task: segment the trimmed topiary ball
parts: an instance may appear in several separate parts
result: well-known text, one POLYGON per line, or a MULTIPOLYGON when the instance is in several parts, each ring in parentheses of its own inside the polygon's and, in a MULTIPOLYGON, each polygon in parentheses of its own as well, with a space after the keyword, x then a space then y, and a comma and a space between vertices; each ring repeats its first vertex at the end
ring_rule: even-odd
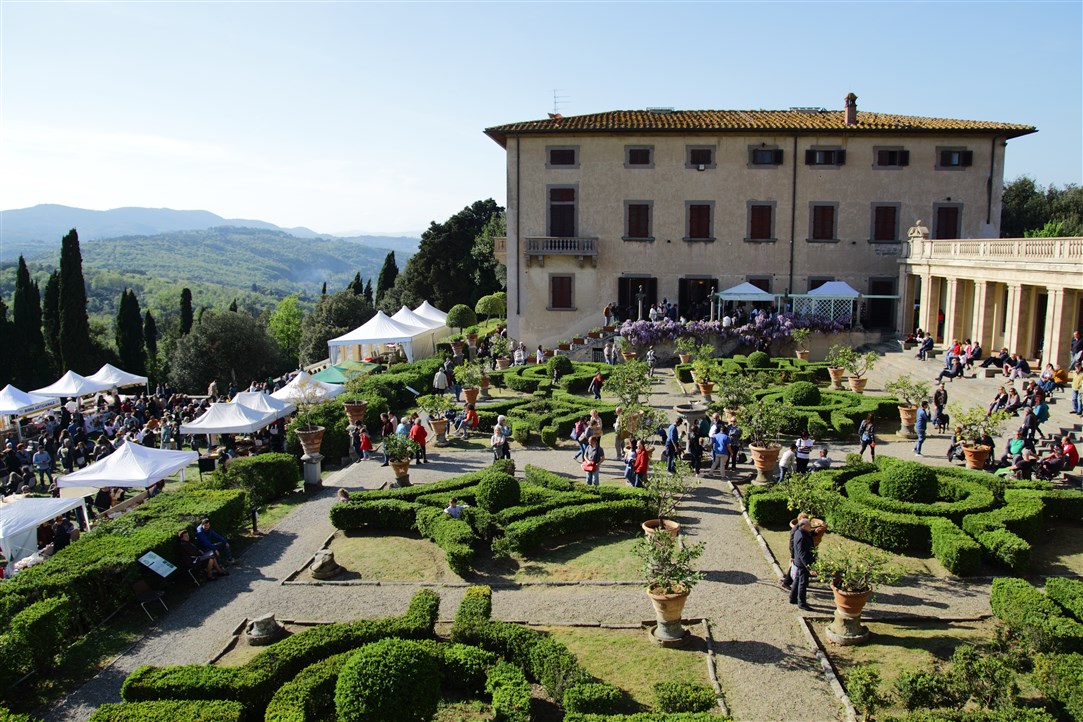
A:
POLYGON ((800 381, 789 384, 782 395, 785 401, 794 406, 818 406, 821 402, 821 394, 819 389, 815 384, 805 381, 800 381))
POLYGON ((760 351, 756 351, 748 355, 748 364, 749 368, 760 369, 766 369, 771 367, 770 358, 767 353, 760 351))
POLYGON ((519 483, 514 477, 494 469, 486 473, 478 484, 476 492, 476 501, 478 506, 491 513, 495 513, 504 509, 519 505, 520 501, 520 488, 519 483))
POLYGON ((938 499, 938 481, 934 470, 919 463, 900 461, 893 464, 882 472, 879 487, 879 495, 901 501, 921 503, 932 503, 938 499))
POLYGON ((556 369, 558 376, 564 376, 574 371, 574 365, 569 357, 561 355, 554 355, 547 363, 548 374, 551 378, 556 369))
POLYGON ((435 715, 440 695, 441 674, 437 660, 417 642, 397 638, 388 638, 362 647, 343 666, 336 685, 335 700, 338 721, 344 722, 425 722, 435 715))

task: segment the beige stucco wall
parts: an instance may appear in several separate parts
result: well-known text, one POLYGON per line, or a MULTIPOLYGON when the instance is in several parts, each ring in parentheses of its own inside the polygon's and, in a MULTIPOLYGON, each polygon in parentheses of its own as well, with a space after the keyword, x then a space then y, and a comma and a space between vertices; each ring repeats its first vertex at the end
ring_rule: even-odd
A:
POLYGON ((657 277, 659 297, 677 301, 679 278, 697 276, 714 278, 720 290, 744 281, 750 276, 772 276, 772 292, 784 293, 789 286, 791 209, 795 207, 793 293, 806 293, 809 277, 833 277, 868 293, 870 277, 897 278, 899 245, 870 244, 873 203, 899 203, 899 238, 919 219, 932 225, 934 202, 962 203, 962 237, 996 237, 1002 181, 1003 143, 984 136, 891 136, 850 138, 829 135, 797 137, 781 135, 667 136, 610 135, 528 136, 508 139, 508 245, 509 313, 512 334, 534 347, 600 325, 602 306, 617 299, 617 278, 623 275, 657 277), (577 185, 577 236, 598 239, 597 267, 567 257, 547 256, 542 266, 523 259, 521 238, 547 236, 547 186, 577 185), (684 242, 687 200, 714 202, 713 242, 684 242), (653 243, 624 241, 625 201, 651 201, 653 243), (749 200, 775 203, 774 242, 745 242, 749 200), (838 203, 836 243, 809 242, 810 202, 838 203), (548 277, 554 273, 574 273, 574 311, 548 311, 548 277), (805 149, 820 146, 846 149, 846 163, 837 169, 805 166, 805 149), (973 150, 973 165, 959 170, 936 170, 936 149, 941 146, 973 150), (874 147, 902 147, 910 152, 909 166, 897 170, 873 169, 874 147), (784 150, 783 166, 748 167, 748 146, 762 144, 784 150), (552 146, 579 146, 577 168, 546 168, 546 148, 552 146), (714 147, 716 167, 701 171, 685 168, 686 145, 714 147), (625 149, 629 144, 654 146, 653 169, 625 168, 625 149), (991 154, 996 156, 993 165, 993 206, 987 209, 991 154), (796 203, 792 202, 796 162, 796 203))

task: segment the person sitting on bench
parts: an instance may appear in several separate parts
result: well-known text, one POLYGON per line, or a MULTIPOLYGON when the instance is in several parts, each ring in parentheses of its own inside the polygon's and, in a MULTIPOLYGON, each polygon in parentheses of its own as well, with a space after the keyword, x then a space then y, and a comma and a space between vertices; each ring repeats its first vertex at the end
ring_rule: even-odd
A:
POLYGON ((924 361, 927 357, 929 352, 932 351, 934 343, 933 337, 930 335, 925 337, 918 349, 916 357, 924 361))
POLYGON ((227 562, 231 563, 234 561, 230 546, 226 539, 211 528, 211 523, 209 519, 204 518, 196 529, 196 540, 199 546, 204 550, 214 552, 216 556, 224 556, 227 562))
POLYGON ((981 365, 981 368, 988 368, 995 365, 998 368, 1002 368, 1011 358, 1008 352, 1007 348, 1002 348, 999 354, 996 355, 992 355, 984 360, 981 365))
POLYGON ((935 380, 938 384, 944 377, 951 379, 952 381, 956 378, 965 378, 965 370, 959 357, 953 357, 949 368, 942 370, 935 380))

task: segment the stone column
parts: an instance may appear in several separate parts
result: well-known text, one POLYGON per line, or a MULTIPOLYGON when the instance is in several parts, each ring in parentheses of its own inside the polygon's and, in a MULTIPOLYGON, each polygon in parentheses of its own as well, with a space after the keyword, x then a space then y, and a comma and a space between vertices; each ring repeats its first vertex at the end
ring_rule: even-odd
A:
POLYGON ((943 340, 945 344, 950 344, 957 335, 960 300, 959 295, 959 280, 956 278, 946 278, 946 285, 947 283, 945 298, 944 310, 945 314, 945 322, 943 336, 943 340))
POLYGON ((1071 339, 1071 311, 1068 303, 1071 299, 1072 294, 1067 292, 1061 287, 1054 288, 1050 286, 1048 290, 1045 332, 1043 342, 1043 353, 1042 364, 1049 363, 1060 363, 1066 368, 1070 357, 1071 339))
POLYGON ((993 349, 993 331, 995 319, 995 312, 994 293, 992 293, 992 285, 986 281, 974 281, 974 324, 972 332, 974 340, 979 342, 985 355, 989 355, 993 349))
POLYGON ((930 273, 922 275, 919 316, 920 326, 927 334, 931 333, 935 336, 937 324, 938 299, 939 295, 938 290, 934 293, 935 279, 930 273))
POLYGON ((901 268, 899 283, 901 292, 901 299, 896 310, 896 328, 898 333, 904 337, 913 331, 914 317, 914 307, 917 300, 915 292, 916 276, 908 273, 904 264, 901 268))
POLYGON ((1023 285, 1015 282, 1006 284, 1008 292, 1004 341, 1004 346, 1008 348, 1009 353, 1022 352, 1019 346, 1021 338, 1021 330, 1020 313, 1023 285))

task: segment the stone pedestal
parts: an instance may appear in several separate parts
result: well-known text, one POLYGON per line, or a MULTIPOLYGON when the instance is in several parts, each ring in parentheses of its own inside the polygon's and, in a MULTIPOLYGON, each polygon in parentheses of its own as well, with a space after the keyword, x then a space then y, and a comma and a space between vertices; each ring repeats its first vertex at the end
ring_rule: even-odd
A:
POLYGON ((840 645, 854 645, 863 643, 868 640, 870 633, 867 627, 861 624, 861 614, 850 616, 840 610, 836 609, 833 622, 825 628, 826 635, 830 641, 840 645))
POLYGON ((904 439, 916 439, 917 437, 913 424, 901 424, 898 436, 904 439))
POLYGON ((652 642, 659 646, 667 648, 679 648, 687 645, 691 637, 691 633, 682 626, 680 620, 673 622, 663 622, 649 628, 648 635, 652 642))
POLYGON ((480 398, 488 400, 492 398, 490 394, 490 386, 485 386, 480 388, 480 398))
POLYGON ((274 614, 268 613, 251 621, 244 632, 247 643, 254 646, 268 645, 285 635, 285 630, 276 620, 274 614))
POLYGON ((340 574, 344 570, 335 561, 333 552, 326 549, 318 551, 314 556, 314 559, 309 568, 311 575, 316 579, 330 579, 340 574))
POLYGON ((322 487, 322 463, 323 455, 318 453, 312 455, 306 454, 301 457, 303 464, 303 477, 305 486, 318 487, 322 487))

